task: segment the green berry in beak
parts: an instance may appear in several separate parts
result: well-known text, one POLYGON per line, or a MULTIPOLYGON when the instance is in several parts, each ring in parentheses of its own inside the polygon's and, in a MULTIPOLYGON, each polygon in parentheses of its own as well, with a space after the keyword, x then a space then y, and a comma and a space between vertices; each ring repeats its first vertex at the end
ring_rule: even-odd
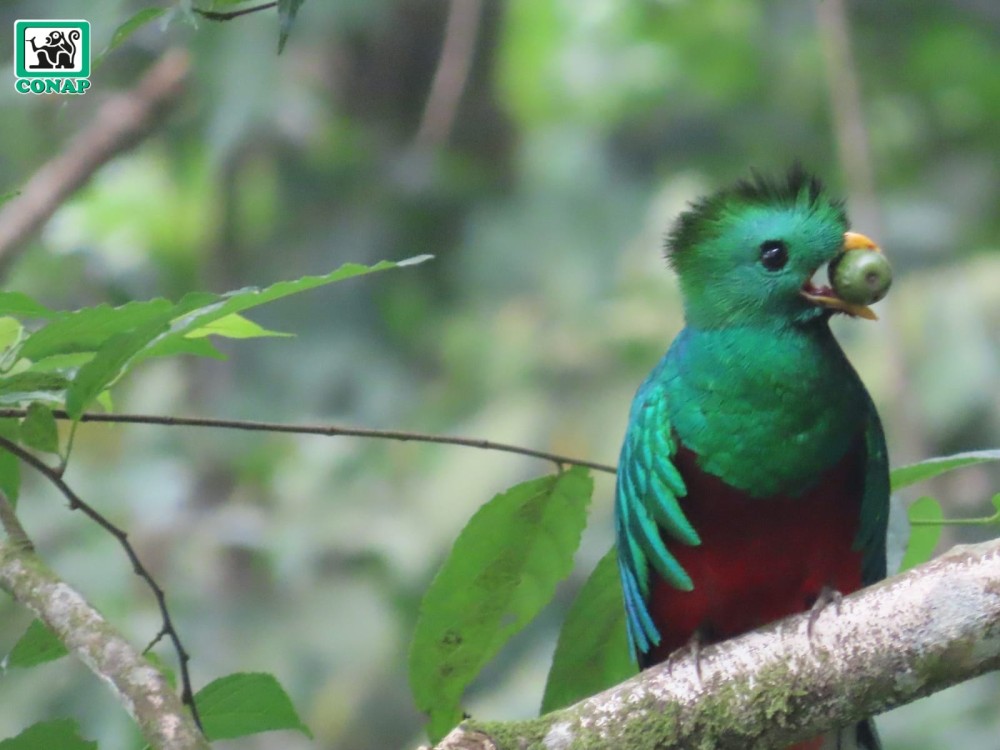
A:
POLYGON ((890 264, 884 255, 878 252, 844 252, 831 261, 828 272, 833 291, 844 301, 856 305, 869 305, 879 301, 885 297, 892 283, 892 272, 890 264))
POLYGON ((866 236, 849 230, 844 235, 842 250, 829 264, 828 270, 831 286, 815 287, 808 278, 799 293, 812 304, 856 317, 877 321, 877 315, 867 306, 885 297, 891 283, 891 268, 876 244, 866 236))

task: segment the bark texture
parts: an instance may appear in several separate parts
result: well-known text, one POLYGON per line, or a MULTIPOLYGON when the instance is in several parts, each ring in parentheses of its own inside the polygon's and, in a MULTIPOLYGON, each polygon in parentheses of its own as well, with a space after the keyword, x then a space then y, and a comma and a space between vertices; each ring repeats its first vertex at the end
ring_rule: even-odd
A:
POLYGON ((63 643, 112 689, 119 701, 135 720, 148 743, 157 750, 208 750, 209 744, 162 674, 95 609, 77 592, 58 577, 34 552, 27 540, 17 540, 13 534, 0 543, 0 587, 29 609, 56 634, 63 643))

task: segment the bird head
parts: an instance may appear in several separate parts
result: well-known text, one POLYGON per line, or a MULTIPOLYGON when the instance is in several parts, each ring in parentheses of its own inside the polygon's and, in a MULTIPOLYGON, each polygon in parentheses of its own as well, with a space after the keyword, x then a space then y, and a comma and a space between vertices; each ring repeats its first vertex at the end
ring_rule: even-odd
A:
POLYGON ((880 252, 873 241, 849 230, 843 202, 829 197, 819 180, 795 165, 782 180, 770 180, 758 174, 696 202, 679 217, 667 240, 667 257, 678 274, 689 325, 706 328, 746 325, 801 325, 839 312, 875 320, 875 314, 864 304, 843 298, 834 288, 814 285, 811 280, 819 268, 852 251, 880 252))

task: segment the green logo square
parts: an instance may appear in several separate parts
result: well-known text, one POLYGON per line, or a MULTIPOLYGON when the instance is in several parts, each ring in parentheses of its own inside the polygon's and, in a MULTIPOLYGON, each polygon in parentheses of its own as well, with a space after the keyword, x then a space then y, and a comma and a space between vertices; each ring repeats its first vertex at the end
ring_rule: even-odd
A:
POLYGON ((83 20, 61 20, 16 20, 14 32, 15 71, 17 78, 31 78, 80 79, 90 77, 90 22, 83 20))

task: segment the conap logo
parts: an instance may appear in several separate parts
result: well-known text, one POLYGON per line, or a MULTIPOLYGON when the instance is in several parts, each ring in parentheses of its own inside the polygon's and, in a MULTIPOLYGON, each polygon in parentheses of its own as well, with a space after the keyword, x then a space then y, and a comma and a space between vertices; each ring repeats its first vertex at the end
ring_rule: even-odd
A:
POLYGON ((82 94, 90 87, 90 25, 88 21, 78 20, 19 20, 15 22, 14 35, 16 90, 20 93, 44 94, 48 93, 67 94, 82 94))

